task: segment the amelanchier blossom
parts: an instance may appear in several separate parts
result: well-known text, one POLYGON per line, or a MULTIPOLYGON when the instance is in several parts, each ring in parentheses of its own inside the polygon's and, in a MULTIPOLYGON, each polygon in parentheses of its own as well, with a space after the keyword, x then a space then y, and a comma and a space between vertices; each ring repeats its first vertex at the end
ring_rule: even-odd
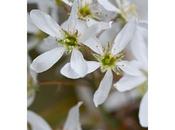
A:
MULTIPOLYGON (((122 92, 130 90, 134 88, 138 87, 138 85, 133 83, 136 79, 138 81, 139 78, 143 78, 144 79, 141 83, 146 82, 146 85, 148 81, 147 81, 148 63, 148 56, 147 37, 141 37, 136 33, 140 33, 140 32, 136 30, 135 35, 130 45, 130 47, 132 54, 136 60, 137 60, 139 69, 144 73, 139 77, 135 77, 133 80, 129 81, 132 85, 128 86, 127 85, 123 86, 117 86, 117 89, 122 92)), ((148 94, 147 91, 141 101, 139 113, 139 118, 140 124, 144 127, 148 127, 148 94)))
POLYGON ((133 19, 138 19, 136 20, 147 22, 147 9, 148 11, 147 4, 148 0, 113 0, 113 3, 112 3, 108 0, 97 0, 105 9, 113 12, 116 12, 117 16, 117 18, 118 18, 124 22, 127 22, 133 19))
MULTIPOLYGON (((99 24, 99 26, 103 26, 107 28, 108 26, 107 20, 109 22, 112 17, 113 15, 114 17, 114 13, 108 11, 104 9, 101 5, 96 2, 98 1, 92 0, 78 0, 77 13, 79 19, 86 21, 89 26, 95 24, 99 24)), ((72 6, 72 4, 74 0, 63 0, 67 5, 72 6)))
POLYGON ((54 65, 63 55, 66 51, 67 54, 71 53, 70 64, 71 68, 72 68, 82 77, 86 74, 88 70, 88 66, 82 54, 79 50, 80 46, 84 44, 90 38, 95 35, 98 30, 99 32, 99 30, 98 26, 94 25, 90 27, 87 27, 86 23, 79 20, 78 21, 76 12, 77 8, 77 4, 76 0, 75 0, 74 4, 72 8, 70 16, 66 22, 65 22, 60 26, 48 15, 43 12, 39 10, 32 10, 30 13, 31 18, 34 24, 40 29, 44 32, 50 35, 50 39, 52 37, 53 40, 57 43, 57 47, 49 51, 42 54, 35 59, 34 60, 31 65, 31 68, 38 73, 44 72, 54 65))
MULTIPOLYGON (((81 126, 79 114, 79 108, 82 104, 82 102, 79 102, 78 104, 74 106, 69 110, 67 118, 63 128, 63 130, 80 130, 82 129, 81 126)), ((32 111, 28 110, 27 115, 27 119, 29 126, 31 129, 32 130, 52 130, 52 129, 48 123, 40 116, 36 113, 32 111)))
MULTIPOLYGON (((96 69, 100 67, 102 72, 106 72, 97 90, 94 95, 94 99, 93 99, 96 106, 97 106, 103 103, 106 99, 107 98, 113 83, 113 76, 112 71, 117 74, 122 74, 123 76, 118 82, 113 85, 115 86, 118 84, 130 85, 130 83, 127 83, 127 80, 131 80, 133 77, 138 76, 142 74, 139 70, 137 66, 135 61, 130 61, 124 60, 125 55, 124 55, 123 51, 132 38, 133 35, 135 31, 135 25, 136 25, 134 21, 131 21, 126 24, 123 29, 119 32, 117 36, 116 37, 116 33, 113 28, 108 30, 107 30, 100 35, 99 40, 97 38, 91 39, 87 42, 86 41, 86 45, 90 48, 96 53, 95 56, 98 61, 99 62, 93 61, 87 61, 88 66, 90 66, 88 70, 88 73, 95 71, 96 69), (122 73, 123 70, 123 75, 122 73)), ((80 77, 77 73, 70 69, 70 63, 68 63, 62 68, 61 73, 64 75, 69 78, 80 78, 80 77)), ((135 81, 136 84, 138 84, 142 81, 135 81)), ((144 79, 139 79, 142 80, 144 79)))

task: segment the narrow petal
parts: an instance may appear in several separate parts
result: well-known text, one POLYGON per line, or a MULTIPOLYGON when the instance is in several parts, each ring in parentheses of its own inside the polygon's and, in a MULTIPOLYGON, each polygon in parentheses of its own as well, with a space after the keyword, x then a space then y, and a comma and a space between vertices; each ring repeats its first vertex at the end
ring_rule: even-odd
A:
POLYGON ((113 76, 112 72, 113 71, 109 70, 105 73, 105 75, 100 83, 99 87, 96 91, 94 95, 94 96, 93 100, 96 107, 97 107, 103 103, 105 102, 106 98, 107 98, 112 86, 113 76))
POLYGON ((93 37, 89 39, 82 43, 87 46, 95 52, 99 54, 102 54, 103 53, 103 49, 101 45, 99 40, 95 37, 93 37))
POLYGON ((67 21, 65 22, 64 23, 62 27, 65 28, 63 29, 69 32, 74 33, 76 32, 77 21, 78 19, 77 13, 78 11, 78 5, 77 0, 74 0, 71 11, 70 15, 67 21))
POLYGON ((140 106, 139 113, 139 120, 142 127, 148 127, 148 93, 146 93, 142 99, 140 106))
POLYGON ((129 75, 135 76, 142 75, 142 73, 139 69, 141 68, 139 68, 140 66, 139 62, 138 62, 134 60, 132 61, 128 62, 130 61, 121 61, 117 63, 117 67, 118 67, 125 73, 129 75))
POLYGON ((118 10, 113 4, 108 1, 110 0, 97 0, 99 4, 101 4, 106 10, 116 12, 118 10))
MULTIPOLYGON (((29 107, 33 102, 35 98, 35 92, 34 91, 32 92, 31 93, 27 95, 27 107, 29 107)), ((32 91, 32 90, 31 89, 31 91, 32 91)))
POLYGON ((46 52, 40 55, 36 58, 34 59, 31 65, 31 69, 38 73, 44 72, 45 71, 52 67, 62 56, 64 53, 65 49, 62 47, 58 47, 60 48, 56 48, 46 52))
POLYGON ((128 91, 134 88, 139 86, 140 85, 144 82, 145 82, 146 78, 144 75, 137 76, 133 76, 127 75, 125 74, 118 82, 114 84, 114 86, 117 90, 121 92, 128 91))
POLYGON ((71 67, 76 73, 82 77, 83 77, 87 74, 88 68, 87 64, 82 54, 79 50, 75 49, 73 49, 70 62, 71 63, 71 67))
POLYGON ((27 113, 27 121, 30 125, 31 126, 31 130, 52 130, 48 123, 40 116, 37 114, 33 112, 28 110, 27 113))
POLYGON ((114 40, 117 34, 120 30, 121 28, 119 24, 118 23, 114 23, 114 25, 113 23, 111 28, 106 30, 100 35, 99 39, 101 44, 102 44, 103 48, 106 48, 107 47, 109 43, 113 43, 114 40))
POLYGON ((136 28, 136 23, 133 21, 129 22, 128 22, 119 33, 115 39, 114 42, 112 49, 112 53, 115 55, 122 51, 131 40, 135 32, 136 28))
POLYGON ((82 104, 82 102, 79 102, 78 104, 70 109, 65 123, 64 126, 63 130, 81 130, 82 129, 81 126, 79 114, 79 108, 82 104))
POLYGON ((62 37, 62 31, 60 27, 56 22, 56 21, 52 19, 49 15, 39 10, 33 10, 30 12, 30 16, 32 20, 32 21, 39 29, 53 37, 60 38, 62 37))
POLYGON ((36 33, 38 30, 34 24, 33 24, 29 14, 27 12, 27 32, 30 33, 36 33))
POLYGON ((77 74, 71 67, 70 63, 66 63, 68 64, 65 64, 62 68, 60 72, 61 72, 61 74, 68 78, 73 79, 77 79, 82 77, 78 75, 80 74, 77 74))

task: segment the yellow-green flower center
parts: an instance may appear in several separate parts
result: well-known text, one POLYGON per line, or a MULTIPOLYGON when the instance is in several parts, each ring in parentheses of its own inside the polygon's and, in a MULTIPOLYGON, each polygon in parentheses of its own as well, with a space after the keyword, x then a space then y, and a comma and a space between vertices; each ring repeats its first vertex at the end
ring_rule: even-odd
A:
POLYGON ((67 50, 68 52, 72 51, 72 49, 78 46, 78 44, 77 31, 76 33, 72 35, 67 32, 65 32, 65 34, 64 38, 58 41, 58 42, 64 46, 67 50))
POLYGON ((91 15, 91 11, 89 7, 89 5, 85 5, 85 6, 79 9, 79 14, 80 18, 84 18, 90 16, 91 15))

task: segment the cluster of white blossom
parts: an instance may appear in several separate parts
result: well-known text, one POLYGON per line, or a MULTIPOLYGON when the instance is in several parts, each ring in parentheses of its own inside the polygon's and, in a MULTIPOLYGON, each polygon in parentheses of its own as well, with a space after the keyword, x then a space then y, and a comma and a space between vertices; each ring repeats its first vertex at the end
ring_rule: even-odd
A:
MULTIPOLYGON (((93 96, 93 101, 96 107, 102 104, 107 100, 113 86, 117 90, 115 91, 125 92, 137 87, 146 82, 147 84, 148 63, 147 52, 148 44, 147 46, 148 38, 147 33, 148 29, 147 24, 147 0, 63 0, 64 3, 71 8, 70 15, 67 20, 60 24, 57 23, 58 18, 56 14, 58 11, 55 6, 55 1, 49 0, 45 0, 38 2, 39 9, 33 9, 28 16, 28 32, 36 34, 41 30, 47 37, 41 41, 34 39, 30 40, 31 44, 29 44, 28 49, 36 47, 42 54, 37 57, 30 64, 30 74, 34 82, 36 83, 36 73, 41 73, 48 70, 55 64, 65 55, 70 55, 70 60, 61 68, 60 73, 64 76, 70 79, 75 79, 84 78, 86 75, 91 74, 99 69, 104 75, 98 87, 93 96), (89 60, 85 55, 84 49, 87 49, 93 58, 89 60), (49 6, 53 9, 49 15, 49 6), (39 46, 36 46, 38 42, 41 42, 39 46), (116 79, 116 76, 121 78, 116 79)), ((81 130, 79 119, 79 108, 82 103, 80 103, 71 109, 64 127, 64 130, 81 130)), ((51 130, 50 126, 40 117, 31 111, 28 111, 28 122, 32 124, 33 130, 43 129, 44 130, 51 130), (39 122, 40 126, 35 124, 39 122), (38 119, 38 122, 34 121, 38 119)), ((148 127, 147 118, 147 99, 148 94, 146 93, 142 99, 140 106, 139 116, 140 124, 144 127, 148 127)), ((32 102, 34 96, 31 96, 33 98, 28 98, 28 103, 32 102)), ((38 0, 28 0, 28 2, 35 2, 38 0)), ((31 92, 32 95, 36 95, 32 92, 31 92)))

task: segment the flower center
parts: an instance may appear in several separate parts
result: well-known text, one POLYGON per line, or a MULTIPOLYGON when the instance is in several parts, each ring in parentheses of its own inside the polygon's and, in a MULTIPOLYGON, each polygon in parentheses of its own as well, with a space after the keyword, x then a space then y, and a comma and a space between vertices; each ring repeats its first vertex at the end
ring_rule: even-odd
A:
POLYGON ((85 5, 85 6, 79 9, 79 14, 80 18, 84 18, 90 16, 91 15, 91 11, 89 7, 89 5, 85 5))
POLYGON ((116 55, 115 56, 108 52, 109 53, 105 53, 105 54, 101 56, 97 55, 94 55, 99 62, 100 62, 101 66, 101 71, 104 72, 110 69, 111 69, 115 71, 116 63, 122 59, 123 59, 124 55, 122 52, 116 55))
POLYGON ((67 32, 65 32, 65 34, 64 38, 58 41, 58 42, 64 46, 67 50, 69 52, 71 52, 74 47, 75 49, 78 45, 77 31, 76 33, 72 35, 67 32))

